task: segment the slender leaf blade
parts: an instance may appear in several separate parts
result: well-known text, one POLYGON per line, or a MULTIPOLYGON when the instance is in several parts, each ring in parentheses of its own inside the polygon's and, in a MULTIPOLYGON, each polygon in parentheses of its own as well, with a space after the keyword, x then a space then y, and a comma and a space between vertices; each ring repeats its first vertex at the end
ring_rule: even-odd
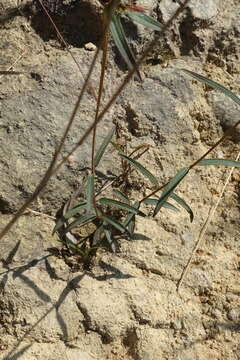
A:
MULTIPOLYGON (((177 212, 180 210, 177 207, 172 204, 168 202, 166 202, 161 206, 163 207, 173 211, 177 212)), ((146 205, 151 205, 156 206, 159 200, 159 199, 148 198, 143 201, 146 205)))
POLYGON ((183 71, 191 76, 197 80, 203 83, 208 85, 213 88, 220 91, 229 97, 235 102, 239 105, 240 105, 240 98, 231 91, 218 83, 203 76, 191 71, 184 69, 182 69, 183 71))
POLYGON ((94 175, 89 175, 87 181, 87 212, 91 212, 93 208, 94 191, 94 175))
MULTIPOLYGON (((127 65, 130 70, 131 70, 135 67, 136 63, 136 61, 132 51, 128 44, 125 33, 124 32, 119 15, 113 13, 112 18, 110 24, 110 29, 112 37, 120 53, 127 65)), ((139 80, 141 81, 141 76, 139 71, 136 72, 136 73, 139 80)))
POLYGON ((121 202, 124 202, 128 204, 130 204, 130 200, 126 197, 126 195, 122 193, 122 192, 118 190, 114 190, 115 195, 121 200, 123 201, 121 202))
POLYGON ((101 234, 103 233, 104 229, 103 225, 100 225, 96 230, 94 233, 93 237, 93 241, 92 245, 94 245, 94 246, 100 243, 101 243, 101 234))
MULTIPOLYGON (((130 235, 133 235, 135 228, 135 214, 131 212, 129 212, 129 213, 123 224, 124 224, 124 226, 128 228, 130 235)), ((133 206, 135 209, 139 210, 140 206, 140 202, 136 202, 133 206)))
POLYGON ((134 234, 135 227, 136 223, 136 216, 134 215, 128 225, 128 229, 131 236, 134 234))
POLYGON ((95 156, 94 161, 94 162, 96 168, 99 164, 101 159, 105 152, 107 147, 111 141, 116 129, 115 126, 109 131, 109 132, 103 141, 95 156))
POLYGON ((68 248, 70 248, 74 250, 79 253, 80 253, 81 256, 84 256, 84 252, 76 245, 72 243, 70 243, 63 238, 58 238, 59 243, 60 242, 68 248))
POLYGON ((216 165, 223 166, 240 167, 240 161, 231 160, 223 159, 202 159, 198 164, 198 165, 205 166, 216 165))
POLYGON ((190 221, 192 222, 194 217, 193 211, 192 210, 188 204, 179 196, 175 193, 173 193, 169 196, 173 199, 183 208, 187 211, 190 217, 190 221))
POLYGON ((116 221, 113 217, 104 213, 98 209, 98 210, 100 214, 101 219, 108 224, 112 225, 114 227, 119 231, 122 233, 129 233, 126 227, 120 223, 116 221))
POLYGON ((65 234, 74 228, 79 225, 83 225, 88 222, 95 219, 96 217, 96 215, 94 214, 85 214, 71 223, 66 227, 62 233, 63 236, 65 234))
POLYGON ((126 10, 128 11, 124 11, 124 15, 125 14, 132 20, 139 23, 140 24, 152 29, 156 31, 158 31, 162 30, 162 25, 154 19, 143 12, 138 12, 130 10, 126 10))
POLYGON ((73 208, 68 211, 65 215, 60 217, 57 222, 53 230, 53 234, 57 231, 65 224, 68 219, 76 215, 81 210, 85 208, 87 203, 86 201, 80 203, 73 208))
POLYGON ((159 185, 158 179, 148 170, 144 167, 137 161, 125 155, 126 154, 119 153, 120 156, 124 159, 136 169, 144 176, 148 178, 154 185, 159 185))
POLYGON ((143 212, 130 205, 113 199, 105 198, 101 198, 99 201, 100 204, 103 205, 109 205, 120 209, 123 210, 134 213, 135 214, 144 217, 146 216, 143 212))
POLYGON ((113 236, 112 232, 106 227, 108 226, 103 226, 104 231, 106 238, 106 239, 109 244, 111 248, 114 253, 116 252, 116 247, 113 236))
POLYGON ((177 186, 183 179, 187 174, 189 172, 189 168, 183 168, 178 171, 178 172, 168 183, 165 188, 165 189, 162 194, 158 201, 158 203, 155 208, 153 216, 157 216, 156 215, 172 193, 177 186))

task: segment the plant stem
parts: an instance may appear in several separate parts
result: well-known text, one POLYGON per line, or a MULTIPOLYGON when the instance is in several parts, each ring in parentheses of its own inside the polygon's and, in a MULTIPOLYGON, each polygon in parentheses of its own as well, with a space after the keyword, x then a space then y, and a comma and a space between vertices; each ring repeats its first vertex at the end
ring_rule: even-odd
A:
MULTIPOLYGON (((95 123, 97 119, 98 118, 101 101, 103 90, 105 71, 107 61, 108 47, 108 40, 109 36, 108 35, 108 31, 104 33, 103 48, 103 52, 101 64, 101 70, 99 86, 98 93, 97 101, 97 105, 95 115, 95 123)), ((95 175, 95 160, 94 162, 96 143, 96 138, 97 122, 93 129, 92 146, 92 163, 91 161, 92 174, 95 175)))
MULTIPOLYGON (((74 120, 78 110, 84 93, 88 86, 88 82, 90 79, 97 58, 99 53, 99 49, 95 52, 94 58, 91 64, 85 81, 79 95, 73 110, 66 128, 62 137, 59 145, 54 154, 51 162, 48 168, 43 177, 40 181, 35 190, 28 200, 23 204, 14 216, 0 232, 0 239, 2 239, 15 223, 22 214, 33 201, 41 192, 43 190, 50 179, 69 158, 83 142, 84 142, 98 122, 100 122, 104 115, 115 101, 117 97, 120 93, 125 87, 147 55, 155 46, 155 40, 149 44, 143 55, 134 67, 128 74, 123 82, 119 87, 116 92, 109 101, 97 118, 89 127, 85 132, 85 133, 79 140, 68 154, 67 156, 63 157, 63 159, 56 167, 58 156, 65 142, 67 135, 72 124, 74 120)), ((176 18, 187 5, 191 0, 184 0, 175 13, 167 22, 163 27, 161 33, 160 31, 159 37, 164 34, 176 18)), ((115 6, 120 2, 116 0, 117 1, 113 1, 113 7, 112 11, 114 11, 115 6)), ((109 26, 109 22, 108 20, 106 32, 109 26)))
MULTIPOLYGON (((190 257, 183 271, 177 284, 177 290, 178 292, 187 274, 193 259, 202 241, 207 230, 209 224, 212 219, 217 208, 222 198, 226 188, 229 182, 233 172, 235 168, 233 166, 230 170, 226 180, 219 196, 217 200, 216 204, 211 207, 209 214, 198 236, 197 241, 193 249, 190 257)), ((240 157, 240 152, 239 152, 235 160, 238 161, 240 157)))
POLYGON ((109 33, 108 30, 104 31, 106 27, 108 22, 108 18, 107 17, 108 15, 106 11, 104 11, 103 26, 104 35, 103 42, 103 51, 101 63, 101 71, 99 85, 97 101, 97 103, 94 122, 95 120, 96 124, 93 129, 92 141, 92 145, 91 156, 92 154, 91 165, 92 175, 94 176, 93 189, 93 205, 95 209, 96 214, 98 217, 98 213, 96 205, 95 186, 95 155, 96 141, 97 123, 101 102, 103 92, 104 80, 106 66, 107 62, 108 48, 109 33))

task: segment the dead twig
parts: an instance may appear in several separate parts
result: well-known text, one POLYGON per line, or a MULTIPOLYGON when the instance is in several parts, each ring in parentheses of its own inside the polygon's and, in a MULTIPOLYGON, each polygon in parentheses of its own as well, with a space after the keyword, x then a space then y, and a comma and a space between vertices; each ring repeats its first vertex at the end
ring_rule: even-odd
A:
POLYGON ((22 74, 27 72, 15 71, 12 70, 15 65, 20 61, 25 54, 26 52, 26 50, 24 50, 19 56, 13 63, 13 64, 8 67, 8 69, 4 70, 0 70, 0 74, 1 74, 0 78, 1 80, 2 76, 7 74, 8 75, 17 75, 22 74))
POLYGON ((55 221, 56 218, 47 214, 33 210, 34 209, 27 208, 25 212, 22 214, 25 215, 29 213, 36 216, 46 217, 55 221))
MULTIPOLYGON (((177 284, 177 290, 178 292, 188 272, 193 259, 202 241, 207 230, 209 224, 212 219, 217 208, 218 207, 221 200, 225 191, 226 187, 229 182, 235 167, 231 167, 231 168, 228 175, 220 194, 218 198, 216 203, 211 206, 213 207, 211 207, 207 218, 198 236, 197 241, 189 259, 186 266, 185 267, 177 284)), ((240 151, 236 157, 236 161, 238 161, 240 157, 240 151)))

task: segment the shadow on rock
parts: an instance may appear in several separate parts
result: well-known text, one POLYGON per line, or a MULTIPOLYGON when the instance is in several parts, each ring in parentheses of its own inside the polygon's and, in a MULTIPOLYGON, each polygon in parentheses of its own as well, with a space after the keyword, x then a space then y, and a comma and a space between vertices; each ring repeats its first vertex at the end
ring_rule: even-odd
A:
MULTIPOLYGON (((69 44, 76 47, 83 47, 83 45, 89 42, 96 44, 99 42, 101 34, 101 20, 99 14, 97 14, 96 9, 87 1, 72 1, 65 5, 59 2, 55 7, 48 7, 45 0, 44 5, 65 41, 69 44)), ((56 31, 42 8, 38 4, 38 9, 31 18, 31 25, 39 36, 45 41, 58 38, 56 31)))
POLYGON ((4 360, 15 360, 19 358, 28 350, 31 345, 29 345, 20 350, 18 353, 14 354, 24 340, 40 323, 44 319, 54 310, 56 310, 56 317, 59 323, 60 327, 62 331, 62 338, 65 340, 69 339, 68 338, 68 332, 67 325, 63 318, 59 312, 59 309, 71 291, 75 289, 84 276, 86 274, 80 274, 82 275, 78 275, 68 282, 66 286, 63 290, 58 299, 50 308, 50 309, 45 312, 24 334, 18 341, 16 345, 13 348, 3 359, 4 360))

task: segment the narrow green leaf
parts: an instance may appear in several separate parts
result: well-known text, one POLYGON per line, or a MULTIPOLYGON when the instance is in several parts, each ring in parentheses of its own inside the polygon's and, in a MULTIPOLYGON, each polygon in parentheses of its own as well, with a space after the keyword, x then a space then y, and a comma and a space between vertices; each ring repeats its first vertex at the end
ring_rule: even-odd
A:
MULTIPOLYGON (((165 202, 162 206, 163 207, 171 210, 177 212, 179 211, 179 209, 170 203, 169 202, 165 202)), ((148 205, 151 205, 156 206, 159 200, 160 199, 147 198, 149 199, 144 200, 143 202, 148 205)))
POLYGON ((116 247, 113 236, 111 235, 113 235, 111 231, 106 227, 108 226, 103 226, 105 235, 108 242, 111 248, 114 253, 116 252, 116 247))
POLYGON ((72 248, 73 249, 77 252, 80 253, 81 256, 84 256, 84 252, 76 245, 72 243, 67 242, 67 241, 62 238, 58 238, 57 242, 58 241, 60 242, 68 248, 72 248))
POLYGON ((198 165, 204 166, 215 165, 227 166, 236 167, 240 167, 240 161, 229 160, 225 159, 204 159, 199 162, 198 165))
POLYGON ((169 196, 173 199, 189 213, 190 217, 190 221, 192 222, 194 217, 193 211, 192 210, 188 204, 180 197, 175 193, 173 193, 169 196))
POLYGON ((126 195, 122 193, 122 192, 118 190, 116 190, 112 191, 116 194, 116 196, 124 202, 128 204, 130 204, 130 200, 126 197, 126 195))
POLYGON ((101 159, 104 154, 104 153, 114 134, 116 129, 115 126, 109 131, 109 132, 103 141, 95 156, 94 161, 95 166, 96 168, 99 164, 101 159))
MULTIPOLYGON (((135 214, 133 212, 129 212, 129 213, 123 224, 124 226, 128 228, 128 229, 131 236, 134 232, 135 226, 135 214)), ((139 210, 140 206, 140 204, 141 203, 137 202, 132 206, 137 210, 139 210)))
POLYGON ((113 174, 105 174, 102 172, 96 169, 96 173, 97 177, 103 180, 107 180, 110 181, 114 180, 117 176, 113 174))
POLYGON ((100 225, 96 230, 94 233, 93 237, 93 241, 92 245, 94 245, 94 246, 100 243, 101 243, 101 234, 103 233, 104 229, 103 225, 100 225))
POLYGON ((191 71, 184 69, 182 69, 183 71, 191 76, 197 80, 203 83, 208 85, 213 88, 220 91, 229 97, 235 102, 239 105, 240 105, 240 97, 239 97, 229 90, 223 86, 203 76, 191 71))
MULTIPOLYGON (((136 63, 135 58, 131 49, 128 44, 124 30, 121 23, 120 16, 116 14, 113 14, 112 17, 110 24, 110 29, 112 37, 120 53, 127 65, 130 70, 131 70, 135 67, 136 63)), ((139 81, 140 80, 141 82, 141 76, 139 71, 136 72, 139 81)))
POLYGON ((104 213, 98 209, 98 210, 100 214, 101 219, 106 222, 106 223, 111 225, 116 228, 116 229, 122 233, 128 233, 128 231, 126 227, 118 222, 112 217, 111 216, 104 213))
POLYGON ((74 221, 67 226, 62 233, 62 235, 66 234, 68 232, 72 229, 79 225, 85 225, 83 224, 90 222, 88 221, 93 220, 97 217, 96 216, 95 214, 86 214, 79 218, 74 221))
POLYGON ((94 190, 94 175, 89 175, 87 181, 87 211, 90 212, 93 210, 93 206, 94 190))
POLYGON ((153 216, 157 216, 156 215, 159 211, 168 198, 172 193, 177 186, 187 174, 189 170, 189 168, 183 168, 178 171, 178 172, 168 183, 165 188, 165 189, 162 194, 158 201, 158 203, 155 208, 153 216))
POLYGON ((135 214, 144 217, 146 216, 143 212, 128 204, 115 200, 107 198, 101 198, 99 201, 100 204, 103 205, 109 205, 120 209, 123 210, 134 213, 135 214))
POLYGON ((136 216, 134 215, 128 225, 128 229, 131 236, 134 234, 135 227, 136 221, 136 216))
POLYGON ((103 246, 92 246, 94 247, 90 247, 86 249, 84 255, 85 259, 88 259, 91 253, 92 252, 101 248, 103 248, 103 246))
POLYGON ((57 231, 65 224, 68 219, 76 215, 81 210, 85 208, 87 203, 88 202, 82 202, 80 203, 71 209, 63 216, 61 216, 57 222, 53 230, 53 234, 57 231))
POLYGON ((139 12, 128 10, 123 12, 130 18, 130 19, 139 23, 154 30, 158 31, 162 30, 162 25, 154 19, 151 17, 142 12, 139 12))
POLYGON ((118 154, 129 163, 143 175, 149 179, 154 185, 159 185, 158 179, 148 170, 140 164, 140 163, 133 159, 121 153, 118 154))

